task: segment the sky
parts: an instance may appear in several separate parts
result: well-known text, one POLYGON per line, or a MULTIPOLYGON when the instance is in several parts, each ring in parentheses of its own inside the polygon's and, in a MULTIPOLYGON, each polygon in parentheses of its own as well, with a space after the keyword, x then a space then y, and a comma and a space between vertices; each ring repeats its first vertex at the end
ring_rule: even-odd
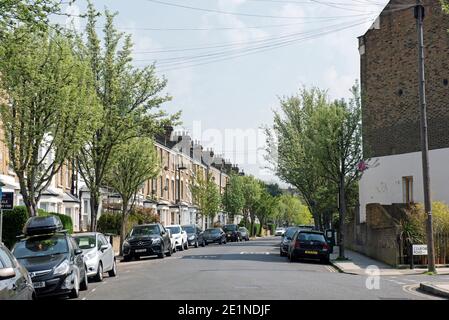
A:
MULTIPOLYGON (((252 174, 268 182, 280 182, 270 170, 264 169, 268 164, 264 160, 265 139, 261 127, 272 125, 273 111, 278 109, 280 98, 293 95, 302 87, 316 86, 328 90, 330 99, 350 97, 349 89, 359 77, 359 58, 357 37, 363 35, 372 24, 388 1, 383 0, 161 0, 92 0, 98 10, 117 11, 116 25, 119 30, 132 35, 134 44, 134 65, 140 67, 155 63, 159 77, 165 76, 169 81, 166 90, 174 99, 162 107, 170 114, 182 109, 182 124, 176 131, 186 131, 206 148, 211 148, 240 167, 247 174, 252 174)), ((72 8, 67 8, 69 13, 85 12, 85 0, 77 0, 72 8)), ((84 20, 75 18, 72 24, 82 29, 84 20)))

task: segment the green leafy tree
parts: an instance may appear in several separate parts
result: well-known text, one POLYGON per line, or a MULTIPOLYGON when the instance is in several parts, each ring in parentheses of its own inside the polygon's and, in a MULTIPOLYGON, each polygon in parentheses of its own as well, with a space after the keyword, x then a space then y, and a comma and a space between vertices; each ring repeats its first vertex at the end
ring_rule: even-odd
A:
POLYGON ((221 198, 220 192, 215 182, 213 181, 212 176, 206 173, 205 177, 200 171, 194 178, 194 182, 190 185, 190 189, 192 196, 193 202, 197 205, 200 213, 203 217, 207 217, 210 225, 216 215, 219 211, 222 203, 221 198))
POLYGON ((277 215, 278 224, 290 226, 291 225, 308 225, 313 223, 313 218, 307 206, 302 204, 300 200, 296 197, 291 195, 284 194, 279 197, 277 211, 278 217, 277 215))
POLYGON ((48 186, 65 161, 83 146, 96 127, 100 114, 93 85, 93 78, 82 47, 65 35, 52 33, 34 32, 27 28, 19 28, 7 34, 0 43, 0 90, 7 99, 0 103, 0 113, 10 160, 10 165, 18 177, 21 193, 29 215, 37 216, 37 205, 43 192, 48 186))
POLYGON ((318 166, 322 177, 338 186, 339 196, 339 236, 340 258, 344 258, 344 245, 345 225, 347 206, 347 196, 346 192, 350 187, 357 182, 362 173, 358 170, 358 164, 363 160, 362 147, 361 112, 359 88, 356 84, 352 89, 353 96, 348 103, 344 99, 332 103, 320 105, 313 114, 308 131, 306 143, 306 148, 310 151, 318 166))
POLYGON ((169 117, 160 108, 161 104, 170 100, 170 96, 160 95, 166 85, 166 80, 157 78, 154 65, 140 69, 132 66, 132 41, 129 35, 125 36, 116 30, 113 23, 115 15, 105 11, 105 19, 103 48, 96 31, 98 14, 93 5, 89 2, 88 11, 88 18, 86 30, 88 54, 91 68, 95 81, 95 88, 103 113, 100 125, 81 150, 77 158, 81 176, 89 189, 91 202, 91 230, 96 230, 97 215, 100 199, 100 188, 104 183, 105 174, 108 170, 111 154, 115 147, 126 144, 128 140, 137 137, 152 137, 165 127, 173 124, 179 117, 179 113, 169 117))
POLYGON ((323 224, 323 213, 317 205, 327 200, 329 198, 321 198, 320 188, 326 188, 327 184, 321 173, 312 150, 307 145, 309 130, 311 119, 317 108, 327 105, 327 96, 325 91, 315 88, 308 90, 304 88, 296 95, 280 99, 280 111, 274 113, 274 124, 272 128, 265 128, 267 147, 266 158, 271 165, 270 169, 274 171, 279 178, 295 187, 308 206, 313 216, 316 226, 321 228, 323 224))
POLYGON ((152 140, 148 138, 134 138, 128 140, 126 143, 115 147, 105 179, 105 183, 121 196, 121 209, 122 221, 121 221, 120 244, 120 255, 126 231, 128 217, 135 204, 136 196, 138 192, 146 181, 157 176, 160 170, 158 158, 152 140))
POLYGON ((245 203, 245 199, 243 193, 243 178, 237 174, 233 173, 231 175, 222 200, 225 212, 229 214, 229 218, 233 221, 234 216, 237 214, 241 214, 245 203))
POLYGON ((248 224, 248 220, 250 220, 250 235, 254 236, 254 224, 256 216, 256 208, 261 196, 262 190, 263 190, 259 182, 255 177, 251 176, 242 176, 243 184, 243 188, 244 204, 243 208, 244 220, 245 224, 248 224))
MULTIPOLYGON (((0 39, 4 37, 6 33, 13 31, 14 27, 26 26, 32 30, 30 31, 43 31, 48 30, 48 26, 50 25, 49 19, 49 15, 54 14, 60 14, 61 5, 62 1, 54 0, 36 0, 32 1, 22 0, 0 0, 0 39)), ((72 3, 75 1, 68 1, 65 3, 72 3)))
POLYGON ((274 216, 278 207, 278 202, 279 198, 271 195, 267 187, 262 181, 261 186, 260 198, 255 207, 255 212, 260 224, 260 227, 258 231, 258 236, 262 235, 263 226, 270 220, 274 217, 274 216))

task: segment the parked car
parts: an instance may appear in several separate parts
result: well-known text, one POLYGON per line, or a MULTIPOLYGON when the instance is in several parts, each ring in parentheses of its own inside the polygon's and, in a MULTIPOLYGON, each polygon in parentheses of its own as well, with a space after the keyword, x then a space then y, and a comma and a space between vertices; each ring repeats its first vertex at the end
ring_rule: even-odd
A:
POLYGON ((316 231, 312 231, 300 229, 296 232, 291 241, 289 247, 288 256, 290 261, 294 261, 301 258, 308 259, 315 259, 319 260, 324 263, 329 263, 330 249, 323 232, 316 231))
POLYGON ((223 231, 226 233, 226 237, 227 241, 237 242, 242 240, 241 234, 240 233, 239 228, 237 224, 228 224, 223 227, 223 231))
POLYGON ((176 241, 173 235, 172 235, 170 230, 166 228, 166 232, 168 233, 171 243, 172 251, 172 253, 175 253, 177 251, 176 242, 176 241))
POLYGON ((220 228, 209 228, 211 229, 206 229, 203 234, 203 236, 206 246, 210 243, 226 244, 226 235, 224 231, 220 228))
POLYGON ((156 255, 160 258, 164 258, 165 255, 170 256, 172 255, 172 248, 169 234, 163 226, 159 223, 140 225, 133 227, 131 231, 124 241, 122 250, 123 252, 123 261, 129 261, 135 258, 139 258, 142 256, 147 256, 156 255))
POLYGON ((187 238, 187 234, 180 225, 171 225, 165 227, 170 230, 176 242, 176 246, 182 251, 187 250, 189 245, 188 242, 187 238))
POLYGON ((31 278, 28 272, 17 260, 6 247, 0 241, 0 300, 35 300, 35 292, 31 278))
POLYGON ((246 227, 241 227, 240 226, 239 231, 241 235, 241 238, 246 241, 249 241, 249 232, 246 227))
POLYGON ((193 224, 191 225, 185 225, 181 226, 183 230, 187 233, 187 237, 188 245, 191 246, 195 246, 197 249, 200 245, 204 247, 205 243, 203 237, 201 228, 193 224))
POLYGON ((46 217, 31 217, 26 223, 23 231, 25 237, 14 245, 12 253, 21 264, 27 269, 30 274, 37 297, 57 295, 67 295, 71 298, 78 298, 80 290, 87 290, 88 286, 87 270, 82 251, 75 240, 62 229, 62 224, 59 218, 55 216, 48 216, 46 217))
POLYGON ((283 227, 280 227, 276 228, 275 232, 275 236, 280 236, 284 235, 284 234, 286 230, 287 229, 283 227))
POLYGON ((83 252, 85 259, 85 263, 87 267, 87 273, 88 277, 94 277, 96 281, 102 282, 103 278, 103 273, 107 271, 110 277, 115 277, 117 273, 115 254, 112 246, 103 234, 96 232, 92 232, 90 233, 81 233, 73 236, 78 245, 83 252))
POLYGON ((282 237, 282 240, 280 246, 280 256, 287 256, 288 254, 289 246, 292 239, 295 234, 300 228, 298 227, 290 227, 286 228, 285 232, 282 237))

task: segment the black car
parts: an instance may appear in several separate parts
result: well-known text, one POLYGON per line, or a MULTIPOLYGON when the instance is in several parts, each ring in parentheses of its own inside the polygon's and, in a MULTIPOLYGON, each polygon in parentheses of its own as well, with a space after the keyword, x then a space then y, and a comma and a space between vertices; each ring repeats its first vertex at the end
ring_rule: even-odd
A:
POLYGON ((206 229, 203 233, 203 238, 207 246, 210 243, 226 244, 226 235, 224 231, 220 228, 209 228, 211 229, 206 229))
POLYGON ((204 241, 202 232, 201 228, 193 224, 191 225, 185 225, 181 226, 184 231, 186 231, 187 235, 188 245, 191 246, 195 246, 197 249, 200 245, 204 247, 205 245, 205 241, 204 241))
POLYGON ((171 256, 173 252, 169 234, 163 226, 157 222, 153 224, 148 224, 135 226, 125 240, 123 244, 123 261, 129 261, 133 258, 139 258, 142 256, 147 256, 156 255, 160 258, 164 258, 166 256, 171 256))
POLYGON ((293 237, 290 244, 289 249, 288 256, 290 261, 294 261, 298 259, 310 259, 319 260, 324 263, 329 263, 330 251, 330 247, 326 240, 323 232, 316 231, 302 230, 298 230, 293 237))
POLYGON ((223 227, 223 230, 226 234, 226 238, 228 241, 237 242, 242 240, 241 233, 240 233, 238 225, 234 224, 228 224, 223 227))
POLYGON ((88 283, 87 276, 87 270, 82 252, 75 240, 66 232, 62 230, 62 224, 59 218, 55 216, 49 216, 47 217, 33 217, 28 220, 24 228, 24 232, 25 238, 16 243, 13 249, 13 254, 22 265, 27 269, 30 274, 37 297, 60 295, 69 295, 70 298, 78 298, 80 290, 87 290, 88 283))
POLYGON ((280 256, 287 256, 288 254, 289 246, 292 239, 296 232, 297 231, 301 228, 298 227, 288 227, 282 236, 282 240, 280 244, 280 256))
POLYGON ((28 272, 15 258, 4 245, 0 241, 0 300, 35 300, 35 292, 31 278, 28 272))
POLYGON ((248 241, 250 240, 249 237, 249 232, 246 227, 240 227, 239 230, 241 237, 242 240, 248 241))

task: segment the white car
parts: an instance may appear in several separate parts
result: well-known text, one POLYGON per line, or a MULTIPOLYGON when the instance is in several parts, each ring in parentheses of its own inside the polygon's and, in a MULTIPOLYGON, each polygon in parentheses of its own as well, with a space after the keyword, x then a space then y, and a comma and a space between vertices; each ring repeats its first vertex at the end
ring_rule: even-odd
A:
POLYGON ((96 281, 103 281, 103 272, 108 272, 109 276, 114 277, 117 273, 115 254, 112 246, 103 234, 95 232, 88 233, 84 233, 74 234, 73 237, 78 244, 79 248, 83 251, 84 258, 87 270, 87 277, 94 277, 96 281))
POLYGON ((175 240, 176 247, 180 249, 179 250, 183 251, 188 249, 188 242, 186 230, 185 232, 180 225, 169 225, 171 226, 166 226, 165 228, 170 230, 171 234, 175 240))
POLYGON ((279 228, 276 228, 275 232, 275 236, 281 236, 285 233, 286 229, 287 228, 281 227, 277 227, 279 228))
POLYGON ((172 248, 172 252, 174 253, 178 250, 177 249, 176 241, 173 235, 172 234, 170 229, 165 228, 169 235, 171 243, 172 248))

